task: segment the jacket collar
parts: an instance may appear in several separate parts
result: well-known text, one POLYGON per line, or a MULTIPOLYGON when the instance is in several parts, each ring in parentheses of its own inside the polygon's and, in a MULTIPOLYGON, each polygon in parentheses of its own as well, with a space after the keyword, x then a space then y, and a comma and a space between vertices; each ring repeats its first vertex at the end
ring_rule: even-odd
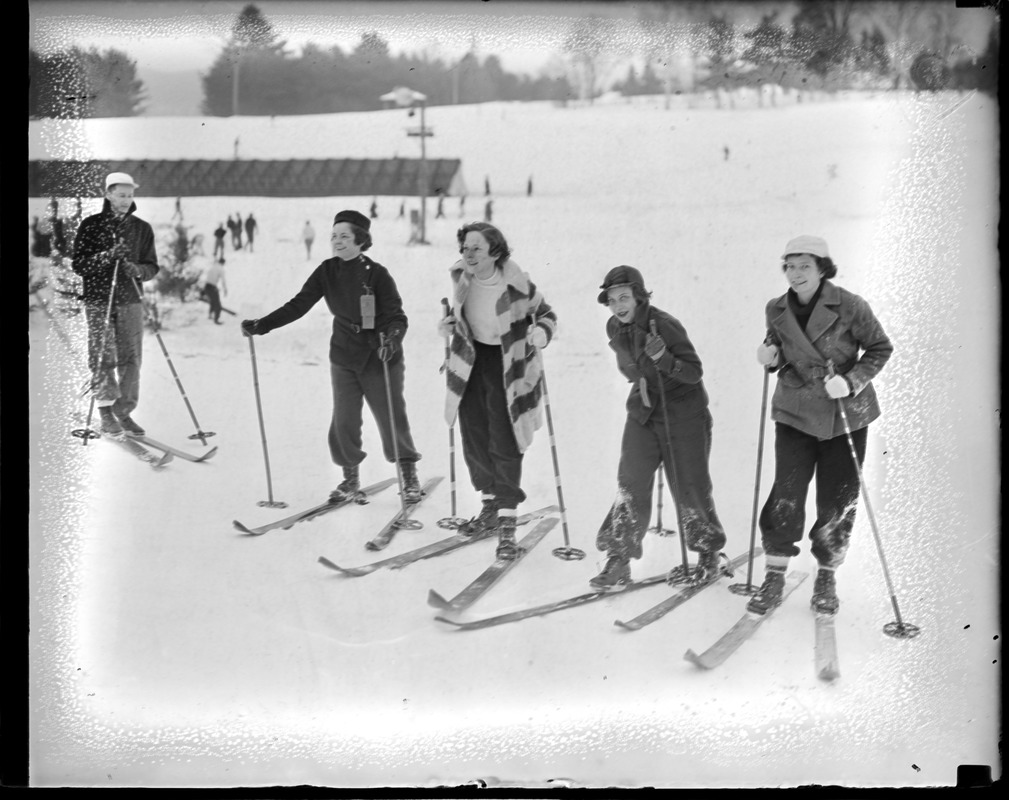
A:
POLYGON ((826 279, 819 299, 807 323, 804 333, 788 306, 787 293, 777 299, 775 306, 780 312, 776 320, 800 346, 804 347, 809 355, 818 360, 822 358, 819 353, 812 345, 838 318, 836 308, 841 302, 839 287, 826 279))

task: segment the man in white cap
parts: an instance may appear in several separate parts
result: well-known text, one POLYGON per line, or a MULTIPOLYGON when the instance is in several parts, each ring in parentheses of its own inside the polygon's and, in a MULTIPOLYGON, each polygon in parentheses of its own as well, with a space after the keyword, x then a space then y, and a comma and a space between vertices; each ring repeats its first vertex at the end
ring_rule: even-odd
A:
POLYGON ((143 435, 145 430, 131 418, 138 404, 142 355, 144 315, 140 282, 153 279, 159 271, 152 226, 135 215, 134 191, 139 186, 128 173, 112 172, 105 178, 105 196, 102 211, 84 219, 77 234, 74 248, 73 269, 82 276, 84 302, 89 334, 89 365, 103 432, 110 435, 143 435))

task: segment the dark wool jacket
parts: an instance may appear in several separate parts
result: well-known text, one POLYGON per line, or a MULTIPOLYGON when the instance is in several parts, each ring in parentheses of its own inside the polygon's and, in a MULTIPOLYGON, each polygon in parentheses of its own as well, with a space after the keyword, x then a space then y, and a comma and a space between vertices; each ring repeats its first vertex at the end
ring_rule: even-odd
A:
POLYGON ((789 306, 787 293, 768 302, 765 312, 769 340, 780 347, 777 385, 772 400, 772 418, 822 440, 832 438, 846 433, 837 402, 827 395, 823 380, 828 374, 828 361, 833 362, 836 372, 844 376, 852 389, 852 395, 842 400, 851 430, 856 430, 866 426, 881 414, 871 381, 885 365, 893 351, 892 345, 868 303, 860 297, 826 280, 804 331, 789 306))
MULTIPOLYGON (((349 262, 336 257, 325 260, 315 269, 295 296, 281 307, 257 321, 257 333, 265 333, 288 324, 304 316, 320 299, 324 299, 334 317, 329 355, 332 364, 360 370, 380 344, 379 333, 397 337, 401 343, 409 324, 394 279, 384 266, 362 254, 349 262), (375 297, 375 329, 365 330, 361 327, 362 322, 360 298, 366 291, 368 286, 375 297)), ((402 348, 398 347, 391 364, 402 359, 402 348)))
MULTIPOLYGON (((81 223, 73 245, 73 270, 82 276, 84 302, 108 301, 114 271, 120 257, 139 265, 141 281, 152 280, 159 271, 153 230, 150 224, 134 215, 136 204, 132 203, 127 213, 121 220, 117 220, 107 198, 100 213, 85 218, 81 223), (117 253, 116 246, 121 239, 122 244, 117 253)), ((142 302, 134 288, 134 284, 121 271, 116 279, 115 305, 142 302)))
POLYGON ((666 410, 671 422, 692 418, 708 407, 708 397, 702 381, 702 364, 682 324, 674 317, 644 301, 639 305, 631 322, 625 325, 612 315, 605 326, 610 346, 616 353, 618 368, 634 385, 627 399, 626 406, 628 414, 641 424, 645 424, 654 413, 662 414, 660 392, 660 383, 665 398, 666 410), (643 351, 652 320, 656 322, 657 332, 666 345, 666 351, 656 363, 643 351), (646 396, 642 395, 641 377, 646 381, 646 396))

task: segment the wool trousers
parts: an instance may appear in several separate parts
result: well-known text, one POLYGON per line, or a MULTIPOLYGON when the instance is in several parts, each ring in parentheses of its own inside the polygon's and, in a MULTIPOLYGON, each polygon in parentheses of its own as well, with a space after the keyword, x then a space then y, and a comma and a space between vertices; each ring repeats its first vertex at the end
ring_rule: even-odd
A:
POLYGON ((333 411, 328 437, 329 448, 333 462, 342 467, 358 466, 368 454, 362 448, 363 405, 366 401, 378 427, 385 459, 391 463, 395 461, 397 447, 400 461, 417 462, 421 457, 414 445, 406 410, 404 395, 405 363, 402 355, 388 364, 389 384, 392 400, 393 416, 390 418, 384 368, 376 353, 372 353, 362 367, 357 369, 331 364, 331 382, 333 397, 333 411))
POLYGON ((597 534, 596 547, 610 555, 628 559, 642 557, 642 542, 650 522, 655 474, 660 465, 664 465, 668 484, 677 503, 681 533, 688 548, 696 552, 716 551, 724 548, 726 537, 715 509, 708 463, 711 448, 713 423, 709 410, 705 408, 689 419, 670 419, 668 438, 663 415, 654 412, 644 424, 628 415, 624 428, 618 472, 618 493, 597 534))
MULTIPOLYGON (((849 544, 860 489, 858 472, 853 461, 846 435, 821 440, 780 422, 775 426, 775 480, 758 519, 766 556, 792 557, 799 554, 798 542, 802 541, 808 488, 815 475, 817 517, 809 533, 812 553, 820 565, 836 567, 843 563, 849 544)), ((868 428, 864 427, 851 433, 860 469, 865 457, 868 428)))
POLYGON ((100 302, 88 302, 85 307, 88 331, 89 367, 92 373, 92 385, 97 403, 103 406, 112 401, 113 413, 120 418, 131 415, 139 403, 140 377, 142 358, 144 311, 140 302, 112 306, 107 335, 105 322, 108 305, 100 302), (105 341, 104 354, 102 350, 103 336, 105 341))
POLYGON ((523 455, 518 446, 508 409, 504 386, 503 361, 501 347, 474 342, 476 354, 474 364, 461 399, 458 411, 464 458, 474 487, 478 492, 494 495, 499 508, 514 509, 527 498, 520 486, 521 482, 523 455))

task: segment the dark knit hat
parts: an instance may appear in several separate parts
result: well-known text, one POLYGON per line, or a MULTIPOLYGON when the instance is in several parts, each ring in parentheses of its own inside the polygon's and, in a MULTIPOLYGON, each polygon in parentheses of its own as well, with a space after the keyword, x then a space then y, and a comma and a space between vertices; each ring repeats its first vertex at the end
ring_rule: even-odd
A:
POLYGON ((353 210, 344 210, 337 213, 334 219, 333 225, 342 222, 346 222, 359 227, 366 231, 369 231, 371 222, 370 219, 360 212, 353 210))
POLYGON ((630 266, 622 265, 613 268, 609 271, 600 287, 601 291, 597 298, 599 303, 603 305, 608 305, 608 290, 614 286, 629 285, 636 285, 642 293, 646 292, 643 278, 639 270, 630 266))

